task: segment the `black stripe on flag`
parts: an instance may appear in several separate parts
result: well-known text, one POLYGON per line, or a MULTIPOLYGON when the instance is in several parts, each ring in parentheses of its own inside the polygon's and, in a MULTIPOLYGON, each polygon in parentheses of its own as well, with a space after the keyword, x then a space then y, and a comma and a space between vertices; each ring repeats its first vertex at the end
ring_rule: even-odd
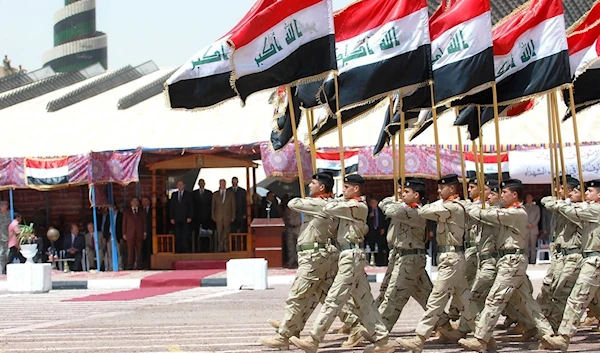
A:
MULTIPOLYGON (((430 45, 428 44, 420 47, 413 51, 401 54, 392 58, 367 65, 358 67, 342 73, 338 77, 340 104, 341 108, 369 100, 376 96, 402 88, 424 83, 430 79, 430 62, 425 58, 430 58, 430 45)), ((328 97, 334 96, 335 88, 334 81, 330 80, 325 83, 325 91, 328 97)), ((335 111, 336 107, 331 101, 329 103, 331 111, 335 111)))
MULTIPOLYGON (((286 105, 285 114, 277 119, 277 126, 280 131, 272 130, 270 139, 273 149, 277 151, 286 146, 289 142, 293 136, 293 132, 291 122, 292 122, 289 107, 289 105, 286 105)), ((291 89, 292 93, 292 105, 294 108, 295 118, 297 127, 300 124, 301 112, 298 101, 298 96, 296 95, 297 87, 294 87, 291 89)))
MULTIPOLYGON (((334 177, 342 175, 341 174, 341 169, 340 169, 339 169, 318 168, 316 173, 329 173, 334 177)), ((346 175, 354 173, 358 173, 358 164, 354 164, 345 167, 345 173, 346 175)))
POLYGON ((491 47, 476 55, 457 62, 446 65, 434 71, 433 70, 434 88, 434 95, 436 104, 451 98, 463 95, 467 93, 475 88, 494 81, 494 72, 493 49, 491 47))
POLYGON ((172 108, 184 108, 189 109, 210 107, 224 101, 235 97, 236 95, 231 87, 230 80, 231 72, 224 73, 195 79, 182 80, 167 86, 170 102, 172 108))
POLYGON ((68 184, 69 180, 68 181, 68 176, 55 177, 51 178, 37 178, 29 176, 27 178, 27 182, 29 185, 48 186, 52 186, 64 184, 68 184))
MULTIPOLYGON (((367 104, 355 107, 341 112, 342 125, 347 123, 369 112, 370 110, 375 108, 381 101, 381 99, 374 102, 367 104)), ((329 115, 324 123, 320 127, 318 126, 313 127, 312 134, 314 139, 316 140, 332 130, 337 128, 337 117, 334 115, 329 115)), ((334 103, 335 105, 335 98, 333 98, 334 103)))
MULTIPOLYGON (((570 82, 571 78, 568 51, 565 50, 558 53, 536 61, 519 71, 497 83, 498 104, 542 93, 554 89, 570 82)), ((481 92, 456 101, 451 105, 458 106, 471 104, 488 105, 493 105, 492 91, 491 88, 481 92)))
MULTIPOLYGON (((594 101, 600 99, 600 69, 591 69, 586 71, 575 79, 573 89, 575 104, 577 106, 587 102, 594 101)), ((564 90, 563 95, 566 105, 570 106, 570 96, 568 90, 564 90)))
POLYGON ((236 80, 236 87, 239 93, 241 100, 245 102, 250 94, 271 88, 286 85, 300 78, 309 78, 326 73, 336 68, 335 43, 334 35, 329 35, 314 40, 303 45, 275 65, 263 71, 241 77, 236 80))

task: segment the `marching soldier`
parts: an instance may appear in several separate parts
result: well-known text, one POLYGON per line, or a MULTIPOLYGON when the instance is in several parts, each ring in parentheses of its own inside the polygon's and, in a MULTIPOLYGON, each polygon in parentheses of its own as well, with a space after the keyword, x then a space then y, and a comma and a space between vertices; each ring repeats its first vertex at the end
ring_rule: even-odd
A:
POLYGON ((343 305, 352 297, 356 305, 360 320, 367 332, 364 336, 376 344, 366 348, 364 352, 389 353, 394 351, 394 344, 388 341, 388 332, 382 322, 380 314, 373 306, 374 301, 364 268, 366 264, 364 252, 359 246, 368 230, 366 223, 368 212, 368 208, 364 199, 362 188, 365 180, 359 175, 350 175, 344 178, 343 194, 344 200, 332 200, 324 206, 324 213, 339 220, 337 241, 340 251, 337 274, 324 302, 309 337, 305 339, 291 337, 290 342, 308 353, 315 353, 332 323, 343 305))
POLYGON ((444 311, 451 294, 459 298, 459 308, 470 328, 473 324, 474 317, 468 308, 469 300, 469 292, 465 277, 465 264, 463 244, 466 221, 465 209, 458 198, 458 188, 460 184, 456 174, 449 174, 438 180, 438 189, 441 199, 431 204, 426 205, 419 209, 418 215, 426 219, 437 221, 438 265, 438 275, 427 303, 427 308, 416 329, 416 337, 409 339, 398 338, 397 342, 404 348, 416 352, 422 351, 425 340, 429 338, 436 324, 443 328, 450 328, 449 320, 444 311))
MULTIPOLYGON (((470 289, 476 276, 478 266, 477 249, 477 244, 476 238, 478 235, 478 231, 479 227, 478 222, 474 221, 472 218, 468 217, 467 222, 467 231, 465 234, 465 254, 466 266, 465 277, 470 289)), ((468 189, 469 197, 474 204, 479 205, 484 202, 486 202, 486 198, 480 199, 479 186, 479 182, 477 178, 473 178, 469 180, 468 189)))
MULTIPOLYGON (((581 228, 576 224, 567 220, 564 224, 564 228, 558 232, 558 236, 555 241, 555 251, 560 252, 561 256, 555 259, 553 279, 550 290, 550 296, 546 316, 554 330, 558 330, 561 323, 567 300, 576 281, 578 276, 582 260, 581 249, 581 228)), ((568 194, 570 203, 578 203, 582 201, 582 197, 579 180, 568 175, 567 180, 568 194)), ((562 205, 566 204, 566 201, 561 200, 551 197, 545 197, 542 201, 542 205, 554 213, 558 217, 563 217, 559 211, 562 205)))
POLYGON ((337 226, 337 220, 323 212, 323 208, 332 197, 332 189, 334 182, 331 175, 324 173, 313 175, 313 179, 309 185, 311 198, 295 198, 289 201, 288 206, 291 210, 304 213, 304 221, 298 239, 298 267, 295 280, 291 288, 285 311, 284 317, 281 322, 270 322, 277 330, 277 334, 272 337, 261 338, 258 342, 270 348, 289 349, 289 337, 299 334, 308 318, 317 305, 320 298, 325 296, 333 280, 331 269, 336 267, 337 251, 332 245, 331 239, 335 234, 337 226))
POLYGON ((579 225, 582 229, 581 242, 583 251, 582 255, 583 259, 580 271, 575 284, 568 298, 561 324, 556 335, 547 334, 542 337, 542 342, 554 349, 567 350, 570 343, 570 339, 576 331, 584 312, 600 286, 600 180, 594 180, 587 183, 587 190, 585 194, 586 202, 578 204, 571 204, 568 200, 559 206, 559 212, 565 216, 568 220, 579 225))
POLYGON ((492 336, 494 329, 502 311, 513 294, 518 293, 524 302, 525 315, 533 318, 538 329, 543 334, 549 334, 553 332, 549 323, 542 313, 536 301, 531 296, 530 287, 527 283, 526 271, 528 262, 525 251, 527 244, 526 235, 527 215, 521 204, 523 193, 523 185, 518 179, 504 181, 501 185, 504 208, 479 209, 475 207, 468 212, 470 216, 482 222, 499 227, 497 273, 494 283, 486 299, 485 306, 477 322, 475 332, 475 338, 463 339, 459 340, 459 344, 467 349, 481 352, 485 352, 488 346, 493 347, 495 343, 492 336))

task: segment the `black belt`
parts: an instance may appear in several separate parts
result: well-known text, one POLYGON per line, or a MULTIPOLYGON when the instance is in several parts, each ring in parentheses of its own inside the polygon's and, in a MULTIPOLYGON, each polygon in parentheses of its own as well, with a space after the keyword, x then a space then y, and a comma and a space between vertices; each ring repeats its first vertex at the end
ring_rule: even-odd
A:
POLYGON ((348 243, 344 244, 339 245, 339 250, 342 251, 347 250, 356 249, 360 248, 358 244, 348 243))
POLYGON ((594 256, 600 256, 600 251, 591 251, 589 252, 583 252, 583 258, 586 258, 594 256))
POLYGON ((424 249, 402 249, 396 248, 396 251, 399 256, 412 255, 424 255, 426 254, 426 250, 424 249))
POLYGON ((508 255, 525 255, 525 251, 522 249, 511 249, 509 250, 504 250, 498 251, 499 257, 502 257, 508 255))
POLYGON ((463 246, 438 246, 437 251, 438 253, 457 252, 462 252, 464 251, 463 246))
POLYGON ((561 252, 563 256, 567 256, 573 254, 581 253, 581 249, 579 248, 570 248, 568 249, 561 249, 561 252))
POLYGON ((312 250, 325 249, 327 246, 327 244, 323 243, 305 243, 303 244, 298 244, 296 245, 296 249, 299 253, 301 251, 312 250))
POLYGON ((472 248, 477 246, 478 244, 475 242, 466 242, 465 245, 466 249, 472 248))
POLYGON ((493 252, 480 253, 479 256, 480 261, 482 261, 498 257, 498 252, 496 251, 491 251, 493 252))

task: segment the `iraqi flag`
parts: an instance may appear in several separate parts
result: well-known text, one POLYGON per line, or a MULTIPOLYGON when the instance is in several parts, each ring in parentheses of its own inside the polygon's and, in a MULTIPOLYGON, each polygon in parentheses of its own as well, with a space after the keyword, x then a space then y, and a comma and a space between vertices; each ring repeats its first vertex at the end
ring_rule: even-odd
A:
MULTIPOLYGON (((272 147, 276 152, 287 145, 293 136, 292 121, 289 107, 287 91, 286 87, 281 87, 271 96, 270 103, 274 105, 273 129, 272 130, 270 139, 272 147)), ((300 123, 301 113, 297 92, 297 87, 291 88, 292 94, 292 106, 294 110, 296 125, 298 127, 300 123)))
MULTIPOLYGON (((493 107, 469 106, 459 110, 459 114, 454 123, 455 126, 467 126, 468 138, 472 141, 479 138, 479 129, 494 119, 494 114, 493 107)), ((514 118, 534 108, 535 104, 535 100, 531 99, 523 102, 498 107, 498 115, 500 119, 514 118)))
POLYGON ((494 79, 494 66, 492 32, 492 21, 489 0, 459 0, 454 2, 448 8, 444 0, 430 20, 432 63, 434 86, 434 97, 436 106, 443 105, 455 99, 481 91, 485 88, 490 87, 494 79))
MULTIPOLYGON (((331 152, 316 151, 316 162, 317 172, 321 173, 325 172, 330 173, 333 177, 341 176, 341 170, 340 155, 339 151, 331 152)), ((359 160, 358 156, 359 150, 344 150, 345 173, 346 175, 354 173, 358 173, 359 160)))
MULTIPOLYGON (((600 57, 600 25, 599 18, 592 24, 588 23, 592 20, 589 15, 580 21, 577 27, 573 28, 568 37, 568 41, 570 57, 570 65, 574 83, 573 90, 576 109, 581 106, 600 99, 600 57)), ((564 90, 563 97, 570 111, 570 95, 568 90, 564 90)), ((598 2, 590 12, 599 12, 600 4, 598 2)))
MULTIPOLYGON (((498 104, 506 105, 519 102, 548 92, 569 83, 570 79, 569 56, 565 28, 565 23, 562 4, 562 0, 532 0, 525 6, 518 9, 499 22, 493 30, 494 60, 494 67, 497 86, 498 104)), ((464 98, 453 104, 458 106, 468 104, 493 105, 492 92, 490 88, 482 92, 464 98)))
MULTIPOLYGON (((428 21, 427 4, 425 0, 363 0, 352 4, 335 15, 336 48, 338 72, 339 100, 340 110, 347 110, 363 104, 373 102, 403 87, 418 87, 424 85, 430 78, 430 43, 428 21)), ((325 82, 324 88, 326 97, 335 97, 335 83, 332 79, 325 82)), ((329 108, 334 112, 337 106, 329 99, 329 108)))
MULTIPOLYGON (((373 150, 373 156, 377 155, 382 151, 384 147, 390 143, 391 136, 396 135, 401 129, 401 103, 398 95, 395 95, 392 104, 388 103, 384 113, 385 114, 382 127, 377 141, 373 150)), ((405 124, 405 128, 408 129, 414 128, 418 118, 419 112, 406 112, 404 118, 405 124)))
POLYGON ((197 109, 208 108, 235 97, 236 93, 232 88, 230 83, 231 71, 231 51, 227 41, 231 35, 253 16, 273 4, 277 0, 258 0, 251 9, 237 25, 224 36, 213 43, 199 50, 168 79, 165 84, 170 108, 197 109))
POLYGON ((69 173, 68 158, 49 159, 25 159, 24 167, 27 183, 28 186, 39 187, 50 187, 62 185, 67 185, 69 182, 69 173))
MULTIPOLYGON (((485 174, 497 174, 498 172, 497 154, 483 154, 483 166, 485 174)), ((476 166, 475 162, 481 163, 481 158, 478 153, 476 157, 473 152, 464 152, 465 166, 465 171, 476 171, 476 166)), ((503 171, 509 171, 509 153, 501 153, 501 166, 503 171)))
POLYGON ((270 88, 314 81, 324 77, 336 68, 334 26, 331 0, 280 0, 253 16, 228 38, 228 42, 233 49, 231 56, 233 66, 232 81, 243 103, 250 94, 270 88))

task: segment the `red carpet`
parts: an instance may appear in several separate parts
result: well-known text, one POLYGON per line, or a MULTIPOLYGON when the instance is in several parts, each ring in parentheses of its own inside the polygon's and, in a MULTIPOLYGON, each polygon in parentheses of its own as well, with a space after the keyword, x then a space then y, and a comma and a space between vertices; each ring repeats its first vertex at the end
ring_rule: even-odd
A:
POLYGON ((172 270, 204 270, 215 269, 226 270, 227 261, 220 261, 176 261, 172 263, 172 270))
POLYGON ((147 276, 141 280, 140 288, 163 287, 200 287, 203 278, 224 271, 221 269, 207 269, 209 270, 175 271, 165 272, 147 276))
POLYGON ((192 287, 155 287, 153 288, 143 288, 109 293, 96 295, 92 295, 83 297, 64 300, 66 302, 77 302, 100 301, 125 301, 136 300, 161 295, 167 294, 183 290, 189 289, 192 287))

